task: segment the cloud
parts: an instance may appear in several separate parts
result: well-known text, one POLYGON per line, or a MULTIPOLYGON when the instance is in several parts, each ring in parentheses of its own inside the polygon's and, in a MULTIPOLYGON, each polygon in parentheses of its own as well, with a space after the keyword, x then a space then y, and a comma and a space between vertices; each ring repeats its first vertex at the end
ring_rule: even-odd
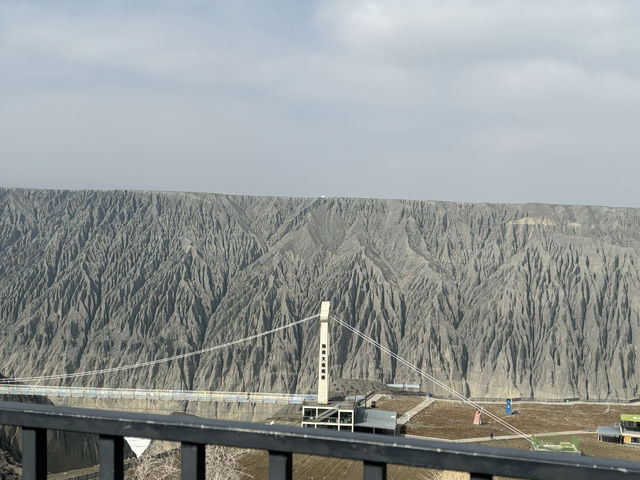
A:
POLYGON ((327 31, 335 42, 355 52, 408 65, 422 65, 440 61, 447 64, 496 59, 502 60, 545 57, 549 56, 606 63, 612 53, 637 53, 639 33, 635 19, 640 7, 636 3, 625 1, 598 2, 588 0, 581 2, 570 0, 527 2, 500 0, 476 2, 470 0, 395 2, 390 0, 343 2, 333 0, 322 4, 316 18, 319 30, 327 31))
POLYGON ((260 194, 381 196, 459 200, 544 201, 572 203, 639 204, 632 192, 632 177, 618 179, 619 170, 639 173, 634 156, 640 142, 634 128, 640 121, 640 5, 632 1, 548 0, 525 2, 499 0, 358 1, 275 2, 268 4, 237 2, 86 2, 4 2, 0 7, 0 128, 6 137, 0 148, 3 184, 78 187, 105 184, 125 187, 219 191, 260 194), (536 170, 553 168, 555 180, 541 185, 536 170), (577 171, 582 172, 581 188, 573 187, 577 171), (584 188, 608 182, 617 188, 584 188), (330 187, 317 180, 329 176, 330 187))

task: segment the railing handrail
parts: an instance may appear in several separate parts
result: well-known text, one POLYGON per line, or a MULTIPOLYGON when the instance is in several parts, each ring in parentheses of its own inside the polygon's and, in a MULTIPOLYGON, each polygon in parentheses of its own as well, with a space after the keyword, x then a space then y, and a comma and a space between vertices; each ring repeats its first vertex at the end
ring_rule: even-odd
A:
POLYGON ((396 464, 430 468, 465 471, 488 476, 495 475, 532 479, 561 478, 565 480, 576 479, 627 478, 640 475, 640 463, 627 461, 553 453, 546 453, 449 442, 314 429, 173 415, 163 415, 79 408, 12 402, 0 402, 0 424, 18 426, 28 429, 46 429, 98 434, 104 437, 117 437, 132 436, 181 442, 185 444, 214 444, 233 447, 258 449, 280 452, 335 457, 362 461, 366 464, 396 464))

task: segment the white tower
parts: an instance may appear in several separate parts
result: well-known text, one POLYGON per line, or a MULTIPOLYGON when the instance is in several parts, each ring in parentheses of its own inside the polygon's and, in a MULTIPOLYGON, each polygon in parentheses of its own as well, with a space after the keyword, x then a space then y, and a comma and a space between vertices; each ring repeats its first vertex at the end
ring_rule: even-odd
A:
POLYGON ((330 345, 329 330, 329 314, 330 302, 326 301, 321 303, 320 318, 320 338, 319 359, 318 404, 323 405, 327 405, 329 400, 329 386, 330 382, 329 373, 330 369, 329 358, 329 349, 330 345))

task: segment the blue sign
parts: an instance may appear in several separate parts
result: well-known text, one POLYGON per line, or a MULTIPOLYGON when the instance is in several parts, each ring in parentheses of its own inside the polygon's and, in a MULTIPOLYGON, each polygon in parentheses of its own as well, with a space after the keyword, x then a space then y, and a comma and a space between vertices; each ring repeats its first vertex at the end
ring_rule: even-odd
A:
POLYGON ((510 415, 512 414, 512 401, 511 399, 507 399, 506 401, 506 405, 505 414, 510 415))

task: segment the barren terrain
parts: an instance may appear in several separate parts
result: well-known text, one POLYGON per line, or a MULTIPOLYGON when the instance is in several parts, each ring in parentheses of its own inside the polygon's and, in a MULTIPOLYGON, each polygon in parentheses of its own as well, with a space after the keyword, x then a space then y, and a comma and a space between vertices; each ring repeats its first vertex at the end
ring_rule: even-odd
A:
POLYGON ((376 407, 383 410, 388 410, 395 411, 399 416, 405 413, 415 407, 423 401, 425 397, 417 396, 390 395, 388 396, 384 396, 376 402, 376 407))
MULTIPOLYGON (((594 430, 592 434, 576 434, 582 455, 640 461, 640 447, 608 444, 597 441, 596 426, 612 424, 620 421, 620 414, 640 412, 640 405, 567 404, 563 405, 517 402, 513 406, 519 413, 512 415, 504 415, 504 404, 487 404, 488 409, 525 433, 541 433, 580 430, 594 430)), ((489 437, 491 430, 496 435, 508 435, 512 432, 485 417, 485 424, 478 426, 472 425, 474 408, 457 402, 438 400, 410 420, 408 427, 409 434, 451 439, 489 437)), ((294 477, 307 480, 341 478, 350 479, 362 478, 362 464, 358 462, 305 455, 294 455, 294 477)), ((393 465, 388 470, 390 479, 464 480, 469 478, 468 474, 453 472, 444 472, 393 465)), ((267 452, 252 452, 242 459, 245 470, 257 479, 267 479, 267 452)), ((416 405, 423 399, 413 396, 390 396, 378 401, 379 408, 395 410, 400 414, 416 405)), ((521 439, 478 442, 477 444, 530 450, 530 443, 521 439)), ((546 440, 558 441, 574 439, 574 434, 545 437, 546 440)))
MULTIPOLYGON (((530 204, 515 205, 337 198, 275 198, 183 193, 74 191, 0 189, 0 359, 7 376, 53 374, 127 364, 186 352, 240 338, 317 313, 321 300, 331 300, 331 313, 357 327, 414 364, 472 397, 505 397, 625 399, 640 397, 639 357, 636 339, 640 334, 640 209, 530 204)), ((277 392, 310 392, 316 383, 317 324, 311 322, 235 348, 143 369, 74 380, 77 385, 277 392)), ((422 378, 334 324, 331 371, 334 378, 356 378, 392 383, 420 383, 422 378)), ((441 394, 423 381, 423 389, 441 394)))
MULTIPOLYGON (((600 425, 610 425, 620 421, 620 414, 639 414, 640 405, 568 404, 564 405, 516 402, 512 408, 520 413, 512 415, 504 415, 504 404, 484 404, 489 411, 525 433, 529 434, 584 430, 594 430, 600 425)), ((514 433, 485 415, 481 426, 473 425, 475 409, 459 402, 437 401, 413 417, 407 426, 407 434, 431 437, 454 439, 482 437, 488 437, 492 431, 496 435, 510 435, 514 433)))
MULTIPOLYGON (((293 455, 293 478, 305 480, 361 479, 363 475, 362 462, 351 461, 347 460, 304 455, 293 455)), ((456 472, 446 472, 395 465, 389 465, 388 472, 388 480, 407 480, 411 479, 422 480, 461 480, 470 478, 467 475, 456 472)), ((266 480, 268 476, 268 457, 267 452, 252 452, 242 459, 244 471, 256 480, 266 480)))
MULTIPOLYGON (((4 189, 0 192, 0 362, 6 376, 48 375, 114 367, 175 355, 240 339, 316 314, 322 300, 331 300, 331 313, 464 394, 479 398, 517 397, 543 399, 636 399, 640 397, 640 360, 637 339, 640 335, 640 209, 530 204, 517 205, 339 198, 284 198, 157 192, 4 189)), ((68 380, 75 385, 179 389, 307 393, 317 386, 318 322, 311 321, 236 347, 143 368, 68 380)), ((424 391, 443 394, 414 372, 332 323, 331 378, 390 383, 421 383, 424 391)), ((579 407, 572 421, 521 406, 512 421, 521 429, 576 429, 575 424, 594 429, 599 406, 579 407)), ((474 412, 455 412, 455 406, 434 408, 450 421, 446 426, 419 415, 408 431, 433 436, 449 429, 456 436, 477 435, 469 426, 474 412)))

